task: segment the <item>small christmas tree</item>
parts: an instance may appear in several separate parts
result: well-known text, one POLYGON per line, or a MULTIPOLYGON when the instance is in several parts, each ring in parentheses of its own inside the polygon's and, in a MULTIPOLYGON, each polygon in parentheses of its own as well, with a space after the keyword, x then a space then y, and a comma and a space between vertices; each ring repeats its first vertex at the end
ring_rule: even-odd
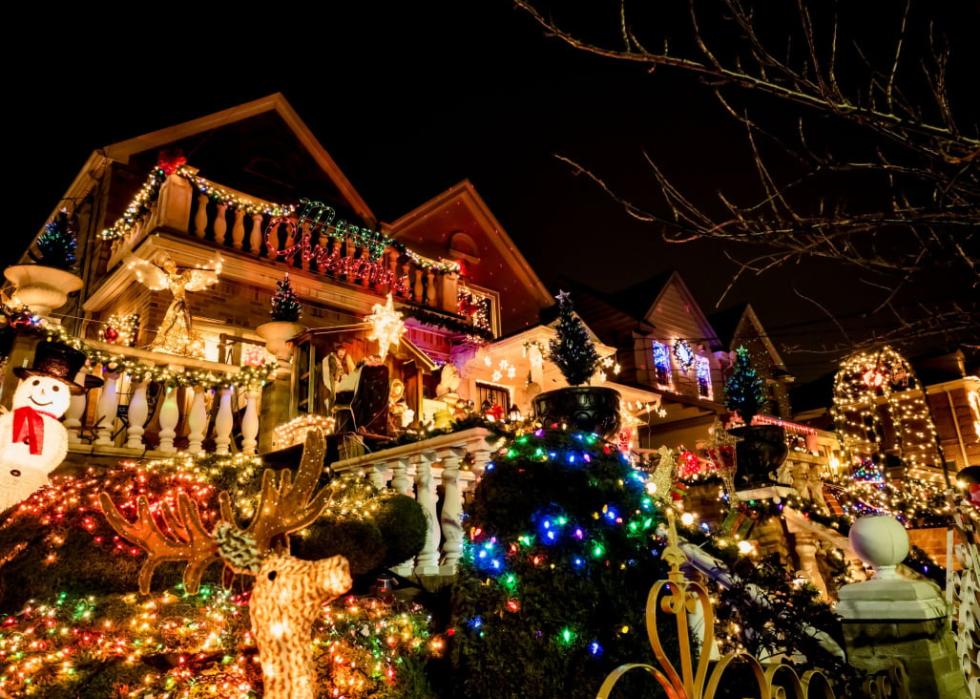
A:
POLYGON ((36 243, 37 253, 31 252, 31 257, 39 264, 64 270, 70 270, 75 266, 77 238, 73 220, 66 209, 61 209, 53 220, 46 224, 36 243))
POLYGON ((275 321, 298 322, 301 315, 301 305, 298 300, 296 294, 291 285, 289 279, 287 272, 283 279, 277 282, 277 290, 272 299, 272 308, 270 314, 275 321))
POLYGON ((764 382, 752 365, 748 349, 744 346, 739 346, 736 350, 736 356, 733 372, 725 384, 725 405, 729 410, 737 411, 745 425, 751 425, 754 416, 758 414, 765 405, 767 401, 764 382))
POLYGON ((562 290, 557 296, 559 303, 559 319, 557 329, 557 337, 549 342, 550 360, 557 365, 569 385, 575 386, 587 383, 594 373, 600 362, 600 358, 584 324, 574 314, 570 295, 562 290))

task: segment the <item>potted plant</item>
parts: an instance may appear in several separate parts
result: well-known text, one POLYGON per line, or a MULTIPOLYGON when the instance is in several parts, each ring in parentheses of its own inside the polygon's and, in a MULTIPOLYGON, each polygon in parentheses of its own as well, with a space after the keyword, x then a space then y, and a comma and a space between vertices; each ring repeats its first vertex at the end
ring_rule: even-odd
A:
POLYGON ((602 362, 585 326, 574 314, 570 295, 566 292, 560 292, 557 297, 559 304, 559 318, 557 328, 557 337, 550 341, 548 357, 560 370, 570 387, 538 394, 532 401, 535 415, 545 423, 564 423, 578 430, 593 432, 606 436, 618 431, 621 422, 620 413, 620 394, 613 389, 587 385, 602 362))
POLYGON ((729 430, 743 439, 736 445, 737 465, 736 481, 741 488, 769 484, 772 480, 771 473, 775 472, 786 458, 788 452, 783 428, 775 425, 752 425, 753 419, 763 408, 767 402, 764 382, 752 365, 749 351, 744 345, 737 348, 732 374, 725 383, 725 405, 730 411, 738 413, 745 426, 729 430))
POLYGON ((298 322, 301 315, 301 306, 287 274, 277 284, 277 291, 272 297, 270 314, 273 320, 258 326, 255 331, 265 340, 268 351, 280 359, 286 360, 290 358, 291 349, 288 341, 305 330, 305 326, 298 322))
POLYGON ((27 306, 33 314, 47 317, 52 311, 65 305, 70 294, 81 289, 83 285, 82 279, 73 273, 76 263, 77 236, 72 218, 66 209, 62 209, 53 220, 46 224, 29 253, 35 263, 10 266, 4 270, 4 275, 16 288, 10 300, 12 306, 27 306))

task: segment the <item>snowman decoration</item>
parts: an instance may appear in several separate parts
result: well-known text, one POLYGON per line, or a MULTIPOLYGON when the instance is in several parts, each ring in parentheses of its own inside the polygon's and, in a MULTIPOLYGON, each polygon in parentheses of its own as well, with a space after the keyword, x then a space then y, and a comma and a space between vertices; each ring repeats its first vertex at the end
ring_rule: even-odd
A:
POLYGON ((85 363, 86 358, 83 353, 61 343, 42 342, 37 345, 33 367, 15 367, 14 372, 21 380, 14 394, 12 410, 0 415, 0 512, 5 511, 24 500, 48 483, 48 476, 65 458, 68 448, 68 433, 60 420, 69 407, 71 395, 80 395, 88 388, 101 385, 101 381, 88 376, 85 388, 72 380, 85 363))

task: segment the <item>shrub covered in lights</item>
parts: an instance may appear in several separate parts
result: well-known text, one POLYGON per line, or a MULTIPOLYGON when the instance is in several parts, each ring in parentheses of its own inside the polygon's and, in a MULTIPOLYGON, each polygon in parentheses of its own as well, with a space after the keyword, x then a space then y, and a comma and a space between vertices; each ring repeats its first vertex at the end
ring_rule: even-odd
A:
MULTIPOLYGON (((145 554, 116 535, 102 514, 97 494, 104 489, 129 517, 140 494, 153 502, 172 501, 180 491, 188 494, 201 512, 206 527, 219 517, 218 492, 226 489, 244 518, 249 517, 263 466, 258 457, 239 456, 179 457, 147 463, 132 462, 53 476, 52 483, 0 518, 0 695, 51 697, 101 696, 260 697, 262 676, 249 630, 249 577, 231 576, 216 564, 206 573, 199 594, 187 595, 181 587, 179 565, 161 565, 154 578, 154 593, 145 597, 135 593, 138 571, 145 554)), ((426 658, 441 651, 443 639, 429 636, 430 616, 416 605, 385 604, 373 597, 348 596, 327 607, 314 627, 318 674, 323 689, 351 699, 427 696, 422 668, 426 658)), ((426 523, 419 505, 407 497, 379 492, 363 479, 339 478, 330 483, 331 496, 322 519, 290 542, 296 556, 340 553, 350 558, 355 575, 413 556, 421 547, 426 523)))
POLYGON ((457 683, 454 696, 481 697, 593 697, 606 674, 621 662, 653 661, 644 629, 643 610, 648 587, 666 573, 659 556, 662 545, 655 532, 662 519, 658 504, 646 493, 646 474, 634 469, 617 449, 590 434, 540 430, 517 438, 501 450, 477 487, 466 524, 468 532, 463 568, 454 594, 453 645, 454 676, 457 683))
POLYGON ((72 218, 66 209, 61 209, 52 221, 47 223, 35 243, 37 253, 31 252, 31 257, 40 264, 47 266, 65 270, 72 270, 76 264, 76 256, 77 236, 72 218))

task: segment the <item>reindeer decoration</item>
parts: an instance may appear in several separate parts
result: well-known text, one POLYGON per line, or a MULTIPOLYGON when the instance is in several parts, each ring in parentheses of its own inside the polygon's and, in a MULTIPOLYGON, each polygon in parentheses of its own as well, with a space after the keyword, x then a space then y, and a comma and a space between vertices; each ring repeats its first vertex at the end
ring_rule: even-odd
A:
POLYGON ((247 529, 238 526, 228 493, 219 493, 221 520, 210 534, 205 528, 197 505, 183 491, 177 495, 176 507, 162 502, 158 511, 165 527, 159 526, 144 495, 137 500, 137 520, 131 523, 116 507, 107 493, 100 493, 100 501, 109 523, 120 536, 142 547, 149 555, 139 574, 140 592, 148 595, 154 570, 163 562, 187 562, 182 576, 187 593, 197 593, 204 570, 221 559, 232 571, 256 576, 250 600, 250 620, 262 667, 265 699, 314 699, 317 695, 311 627, 323 605, 346 592, 352 585, 347 558, 338 556, 316 561, 305 561, 289 556, 288 534, 302 529, 316 521, 327 504, 331 493, 326 487, 313 494, 322 469, 326 445, 324 435, 318 429, 308 432, 295 482, 289 469, 264 471, 258 505, 247 529))

